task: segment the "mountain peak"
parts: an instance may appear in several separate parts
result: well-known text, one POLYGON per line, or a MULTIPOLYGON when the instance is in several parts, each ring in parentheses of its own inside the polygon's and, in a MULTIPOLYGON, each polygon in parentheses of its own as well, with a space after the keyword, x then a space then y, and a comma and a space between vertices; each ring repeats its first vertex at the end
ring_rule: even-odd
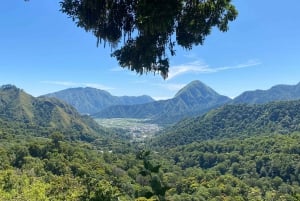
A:
POLYGON ((174 98, 166 100, 157 101, 144 104, 128 106, 113 106, 105 109, 96 114, 95 113, 95 117, 102 118, 143 118, 150 119, 151 122, 162 124, 171 124, 183 118, 202 114, 213 108, 218 107, 230 101, 230 98, 220 95, 212 89, 201 82, 197 80, 190 83, 183 88, 176 94, 174 98))
POLYGON ((198 80, 194 80, 196 81, 193 81, 188 84, 180 90, 179 90, 175 96, 175 98, 176 98, 180 97, 185 99, 190 98, 188 99, 195 98, 205 98, 211 96, 218 96, 219 94, 209 87, 200 81, 198 80))

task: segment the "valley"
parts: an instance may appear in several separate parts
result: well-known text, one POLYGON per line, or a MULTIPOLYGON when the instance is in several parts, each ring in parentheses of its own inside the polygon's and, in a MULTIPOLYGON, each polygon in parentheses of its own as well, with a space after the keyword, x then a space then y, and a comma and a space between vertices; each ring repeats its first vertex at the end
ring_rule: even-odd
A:
MULTIPOLYGON (((118 201, 195 201, 237 200, 242 201, 300 201, 300 144, 300 100, 289 99, 257 104, 237 104, 217 94, 200 82, 193 82, 178 93, 175 99, 157 103, 164 111, 157 119, 164 118, 173 123, 165 127, 149 118, 93 118, 89 115, 80 114, 75 107, 53 97, 35 97, 12 85, 3 85, 0 89, 0 200, 11 201, 19 200, 34 201, 64 201, 95 201, 99 200, 118 201), (213 107, 199 113, 198 106, 206 102, 213 107), (225 100, 224 104, 216 105, 216 100, 225 100), (191 114, 188 117, 178 114, 191 114)), ((145 103, 151 110, 153 102, 145 103)), ((85 98, 81 94, 81 101, 85 98)))
POLYGON ((94 120, 100 125, 106 128, 120 129, 124 131, 123 135, 127 135, 134 141, 145 141, 145 140, 153 137, 155 133, 163 129, 159 125, 150 123, 147 123, 147 119, 142 119, 122 118, 116 118, 102 119, 98 118, 94 120))

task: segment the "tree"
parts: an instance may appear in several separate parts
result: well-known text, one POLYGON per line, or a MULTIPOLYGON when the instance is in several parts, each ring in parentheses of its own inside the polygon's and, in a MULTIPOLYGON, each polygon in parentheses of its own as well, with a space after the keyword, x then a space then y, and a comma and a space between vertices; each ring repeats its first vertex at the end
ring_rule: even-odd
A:
POLYGON ((145 177, 147 176, 151 178, 149 180, 152 191, 153 192, 147 192, 145 196, 146 198, 150 198, 156 196, 158 201, 165 201, 165 195, 166 191, 170 188, 163 183, 162 178, 160 178, 158 174, 161 166, 160 164, 153 164, 153 162, 151 160, 150 153, 152 153, 148 150, 142 150, 138 152, 136 156, 137 158, 138 159, 143 161, 143 168, 140 172, 141 175, 145 177))
POLYGON ((58 148, 56 149, 60 148, 60 146, 59 142, 63 140, 64 138, 63 134, 59 132, 55 132, 51 134, 50 137, 52 140, 52 142, 55 148, 58 148))
POLYGON ((175 56, 175 46, 178 45, 188 50, 192 49, 193 45, 202 45, 206 36, 210 34, 212 28, 216 27, 223 32, 227 31, 229 21, 233 21, 237 16, 237 11, 230 0, 162 0, 64 0, 60 2, 61 6, 61 11, 65 13, 75 21, 78 27, 84 28, 87 32, 91 32, 97 37, 97 45, 103 41, 105 46, 107 42, 114 51, 110 54, 117 59, 121 67, 127 68, 140 74, 151 72, 158 72, 165 78, 167 78, 169 69, 168 55, 175 56), (121 48, 117 47, 121 42, 121 48))
POLYGON ((120 193, 119 193, 117 188, 112 186, 109 182, 105 180, 100 180, 97 185, 97 189, 94 193, 94 194, 90 200, 93 201, 117 201, 119 200, 118 196, 119 198, 120 193))

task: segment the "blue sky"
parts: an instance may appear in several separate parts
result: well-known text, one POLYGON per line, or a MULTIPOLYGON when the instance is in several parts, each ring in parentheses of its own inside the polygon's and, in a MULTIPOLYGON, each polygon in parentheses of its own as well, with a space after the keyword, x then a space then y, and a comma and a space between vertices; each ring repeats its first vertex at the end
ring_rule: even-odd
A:
POLYGON ((110 57, 110 47, 96 46, 96 40, 93 35, 77 27, 73 21, 59 11, 59 0, 32 0, 28 3, 21 0, 10 0, 1 2, 0 13, 0 85, 7 84, 13 84, 36 96, 72 87, 84 87, 88 86, 103 89, 116 96, 127 95, 135 96, 146 94, 158 99, 172 98, 178 90, 193 80, 200 80, 221 94, 234 97, 247 90, 266 89, 278 84, 297 84, 300 80, 300 20, 299 16, 300 0, 279 1, 267 0, 237 0, 233 1, 239 12, 237 20, 231 23, 229 31, 225 33, 214 30, 207 38, 203 46, 194 47, 192 51, 186 51, 177 46, 176 56, 170 58, 171 67, 168 80, 163 80, 160 75, 149 74, 140 76, 135 73, 119 67, 115 58, 110 57))

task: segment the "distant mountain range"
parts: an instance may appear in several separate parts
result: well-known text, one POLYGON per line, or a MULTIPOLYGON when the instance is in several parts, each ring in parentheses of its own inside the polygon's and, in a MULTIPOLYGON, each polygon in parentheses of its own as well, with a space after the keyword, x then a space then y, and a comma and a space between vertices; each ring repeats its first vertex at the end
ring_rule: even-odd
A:
POLYGON ((300 130, 300 100, 295 101, 285 101, 273 102, 265 104, 247 105, 248 104, 226 105, 220 108, 211 111, 202 116, 191 118, 181 121, 173 126, 166 129, 155 139, 153 144, 160 147, 171 147, 189 144, 193 142, 200 142, 205 140, 244 137, 249 137, 249 135, 255 135, 277 133, 285 134, 300 130))
POLYGON ((80 113, 85 114, 93 114, 98 112, 110 106, 115 105, 130 105, 141 104, 155 101, 149 96, 144 95, 142 96, 119 96, 121 97, 111 95, 109 92, 102 90, 88 87, 84 88, 72 88, 44 95, 46 97, 54 97, 64 101, 69 104, 76 108, 80 113))
POLYGON ((109 107, 93 115, 93 117, 100 118, 140 118, 149 119, 153 122, 161 124, 169 124, 178 121, 183 118, 203 114, 212 109, 222 105, 229 102, 231 99, 225 96, 220 95, 212 89, 199 81, 193 81, 178 92, 172 99, 166 100, 157 101, 144 104, 136 105, 130 105, 126 106, 122 105, 114 106, 109 107))
POLYGON ((56 97, 70 104, 83 114, 90 114, 96 118, 140 118, 147 119, 151 122, 162 124, 172 124, 184 118, 202 115, 210 110, 226 104, 238 104, 242 103, 251 104, 258 104, 267 103, 272 101, 291 100, 295 100, 300 99, 300 83, 296 85, 277 85, 268 90, 258 90, 245 92, 233 99, 221 95, 200 81, 193 81, 180 90, 178 92, 172 99, 155 101, 149 96, 144 96, 132 97, 126 96, 120 97, 114 96, 103 90, 88 88, 76 88, 68 89, 45 95, 48 97, 56 97))
POLYGON ((169 141, 184 138, 184 143, 205 139, 209 139, 224 135, 230 136, 231 135, 252 133, 267 132, 289 132, 295 130, 299 130, 298 114, 300 106, 300 101, 284 102, 280 102, 283 100, 291 100, 300 99, 300 83, 296 85, 278 85, 273 87, 268 90, 260 90, 244 92, 233 100, 225 96, 219 94, 203 83, 199 81, 193 81, 180 90, 172 99, 167 100, 155 101, 150 96, 130 97, 115 97, 102 90, 87 88, 78 88, 65 90, 55 93, 36 98, 26 93, 22 90, 12 85, 5 85, 0 88, 0 125, 3 126, 10 124, 19 124, 21 128, 31 129, 42 128, 49 130, 62 130, 68 133, 77 133, 75 138, 86 137, 106 132, 90 117, 85 115, 81 116, 74 107, 81 107, 82 107, 81 113, 87 113, 95 110, 96 106, 104 108, 100 111, 92 116, 99 118, 142 118, 160 124, 172 124, 180 122, 165 133, 162 141, 169 141), (60 95, 73 103, 74 108, 65 102, 51 97, 60 95), (128 104, 140 103, 133 105, 111 105, 112 103, 116 104, 122 102, 128 104), (190 119, 178 122, 184 118, 189 118, 192 117, 197 117, 190 119))
POLYGON ((238 103, 259 104, 265 103, 273 101, 294 100, 300 99, 300 83, 296 84, 298 85, 277 85, 267 90, 263 90, 247 91, 243 93, 234 99, 234 100, 231 102, 236 104, 238 103))
POLYGON ((18 126, 26 130, 33 130, 33 132, 37 134, 37 130, 43 130, 44 135, 48 135, 51 132, 56 130, 63 132, 68 133, 69 137, 78 138, 88 138, 94 135, 98 135, 100 132, 105 133, 93 119, 87 116, 81 116, 75 108, 55 98, 40 97, 36 98, 26 93, 22 90, 12 85, 3 85, 0 89, 0 126, 2 127, 12 123, 14 127, 18 126))

